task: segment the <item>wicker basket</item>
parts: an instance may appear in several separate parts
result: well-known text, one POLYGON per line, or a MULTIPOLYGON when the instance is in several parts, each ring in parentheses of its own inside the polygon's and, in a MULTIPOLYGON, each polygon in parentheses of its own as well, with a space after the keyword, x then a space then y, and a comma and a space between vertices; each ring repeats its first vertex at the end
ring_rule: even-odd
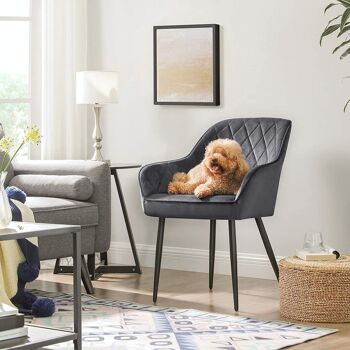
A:
POLYGON ((310 322, 324 322, 331 323, 350 322, 350 256, 343 256, 335 261, 304 261, 296 257, 291 257, 283 259, 279 262, 280 270, 280 305, 281 315, 288 319, 310 322))

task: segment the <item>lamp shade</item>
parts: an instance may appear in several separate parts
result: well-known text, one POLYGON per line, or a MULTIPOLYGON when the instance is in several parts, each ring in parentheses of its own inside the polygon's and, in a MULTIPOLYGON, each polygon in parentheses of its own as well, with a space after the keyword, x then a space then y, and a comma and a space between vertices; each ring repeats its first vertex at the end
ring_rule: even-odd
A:
POLYGON ((117 72, 95 71, 82 71, 76 73, 76 104, 110 104, 118 102, 117 95, 117 72))

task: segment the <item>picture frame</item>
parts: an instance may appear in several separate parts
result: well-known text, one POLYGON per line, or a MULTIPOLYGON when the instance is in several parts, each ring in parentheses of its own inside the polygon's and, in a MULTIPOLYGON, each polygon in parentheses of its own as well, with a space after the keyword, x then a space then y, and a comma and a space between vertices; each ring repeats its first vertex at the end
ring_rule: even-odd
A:
POLYGON ((153 26, 153 33, 154 84, 154 105, 192 105, 215 106, 220 105, 220 61, 219 32, 220 28, 218 24, 194 24, 190 25, 175 25, 153 26))

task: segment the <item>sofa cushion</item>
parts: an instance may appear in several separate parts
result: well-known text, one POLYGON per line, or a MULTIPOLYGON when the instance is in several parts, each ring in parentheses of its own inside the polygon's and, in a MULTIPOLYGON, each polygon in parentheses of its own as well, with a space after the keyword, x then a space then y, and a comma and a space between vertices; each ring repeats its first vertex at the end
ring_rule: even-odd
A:
POLYGON ((85 176, 75 175, 35 175, 26 174, 22 175, 17 175, 12 178, 9 184, 17 187, 23 190, 28 196, 51 197, 67 198, 77 200, 87 200, 92 196, 93 190, 93 186, 89 178, 85 176))
POLYGON ((94 226, 98 224, 98 208, 96 204, 88 202, 84 202, 67 199, 50 197, 35 197, 27 196, 26 204, 33 210, 36 222, 63 224, 74 224, 84 226, 94 226))
MULTIPOLYGON (((8 173, 6 178, 5 185, 7 185, 11 178, 12 179, 14 175, 14 170, 12 165, 11 162, 7 170, 8 173)), ((1 122, 0 125, 0 139, 4 136, 4 132, 1 122)), ((2 164, 3 158, 6 155, 2 152, 0 152, 0 164, 2 164)), ((6 157, 7 160, 10 158, 6 157)))

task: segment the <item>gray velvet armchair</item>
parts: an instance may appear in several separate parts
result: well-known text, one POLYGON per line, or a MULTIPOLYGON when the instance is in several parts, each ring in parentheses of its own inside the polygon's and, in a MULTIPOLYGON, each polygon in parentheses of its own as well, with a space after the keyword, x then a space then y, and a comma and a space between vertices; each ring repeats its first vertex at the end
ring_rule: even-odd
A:
POLYGON ((228 220, 229 228, 230 255, 234 304, 235 310, 238 311, 238 288, 236 234, 235 221, 254 217, 271 263, 278 280, 279 275, 278 266, 261 217, 272 216, 274 212, 281 171, 287 148, 291 127, 291 121, 277 118, 238 118, 221 121, 210 128, 197 143, 188 156, 177 160, 147 165, 140 170, 139 177, 144 212, 147 216, 159 217, 156 251, 153 296, 153 301, 156 302, 157 298, 164 233, 165 218, 210 219, 209 260, 209 289, 213 287, 216 230, 216 220, 228 220), (240 144, 251 169, 244 179, 237 195, 217 195, 203 199, 199 199, 193 195, 175 195, 167 193, 167 186, 176 172, 187 172, 193 167, 201 162, 204 156, 206 146, 209 142, 219 138, 227 138, 236 140, 240 144))
MULTIPOLYGON (((46 161, 35 160, 31 161, 18 161, 10 165, 5 185, 17 186, 27 194, 26 204, 33 210, 36 222, 62 224, 75 224, 81 226, 82 258, 82 280, 88 293, 93 293, 93 289, 84 255, 94 258, 95 253, 104 253, 109 249, 111 236, 111 203, 110 172, 109 165, 103 162, 84 160, 50 160, 46 161)), ((45 237, 39 239, 39 251, 41 260, 56 259, 72 256, 72 237, 69 235, 56 237, 45 237)), ((4 131, 0 123, 0 140, 4 135, 4 131)), ((4 156, 0 153, 0 160, 4 156)))

